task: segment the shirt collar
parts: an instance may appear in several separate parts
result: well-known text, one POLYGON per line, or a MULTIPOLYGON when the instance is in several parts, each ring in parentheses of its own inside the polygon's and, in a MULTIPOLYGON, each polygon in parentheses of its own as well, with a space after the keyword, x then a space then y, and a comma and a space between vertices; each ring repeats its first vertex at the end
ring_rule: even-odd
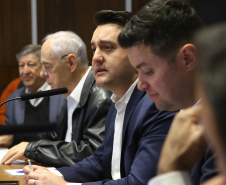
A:
POLYGON ((127 104, 129 100, 136 85, 137 85, 138 80, 137 78, 134 82, 126 92, 121 98, 119 98, 114 94, 112 94, 111 99, 114 103, 118 103, 119 102, 127 104))
MULTIPOLYGON (((46 81, 36 92, 40 91, 44 91, 52 89, 51 88, 47 83, 46 81)), ((28 89, 27 87, 25 90, 25 93, 31 93, 28 89)))
POLYGON ((88 70, 86 72, 83 76, 82 78, 74 89, 71 93, 67 98, 68 99, 73 99, 75 101, 79 102, 80 100, 82 90, 86 79, 88 75, 90 70, 91 70, 91 66, 89 66, 88 70))

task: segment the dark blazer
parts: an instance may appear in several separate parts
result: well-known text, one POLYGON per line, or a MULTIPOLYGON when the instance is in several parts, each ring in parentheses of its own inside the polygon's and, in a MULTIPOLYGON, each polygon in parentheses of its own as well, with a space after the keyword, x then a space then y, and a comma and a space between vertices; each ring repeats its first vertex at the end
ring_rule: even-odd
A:
POLYGON ((111 165, 114 131, 114 124, 117 111, 116 110, 114 104, 110 107, 107 118, 106 123, 105 139, 101 146, 93 155, 74 165, 74 166, 59 168, 58 169, 63 175, 65 180, 69 182, 81 182, 85 184, 92 185, 108 184, 115 185, 142 185, 146 185, 148 180, 152 177, 156 175, 157 164, 162 146, 165 139, 174 116, 175 112, 165 112, 157 110, 153 101, 146 95, 144 91, 139 91, 136 86, 133 92, 126 109, 123 127, 121 162, 121 179, 113 181, 111 175, 111 165))
MULTIPOLYGON (((24 124, 25 103, 25 101, 18 100, 14 100, 7 103, 6 112, 6 117, 5 124, 8 125, 20 125, 24 124)), ((56 95, 50 97, 49 110, 49 122, 54 123, 56 123, 59 118, 60 113, 63 105, 64 105, 66 101, 64 96, 62 95, 56 95)), ((26 87, 22 87, 17 90, 8 97, 8 99, 19 97, 23 94, 25 94, 25 91, 26 87)))
POLYGON ((53 142, 46 140, 42 140, 35 142, 30 142, 27 147, 24 153, 26 157, 39 161, 48 165, 57 166, 73 165, 75 163, 92 154, 100 145, 104 139, 105 123, 106 118, 108 110, 112 102, 110 99, 111 93, 97 86, 96 85, 92 69, 88 75, 84 84, 81 95, 79 104, 73 113, 72 124, 72 142, 64 142, 67 129, 67 105, 64 106, 60 117, 59 124, 58 141, 53 142))

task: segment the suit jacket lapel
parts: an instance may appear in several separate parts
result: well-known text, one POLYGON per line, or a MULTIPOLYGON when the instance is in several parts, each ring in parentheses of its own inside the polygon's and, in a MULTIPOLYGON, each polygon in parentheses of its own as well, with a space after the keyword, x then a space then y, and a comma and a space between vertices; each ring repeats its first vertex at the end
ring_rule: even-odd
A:
MULTIPOLYGON (((124 139, 125 133, 127 129, 128 124, 135 109, 141 98, 145 95, 145 91, 139 91, 137 87, 137 85, 134 89, 134 90, 128 103, 126 110, 124 120, 123 127, 122 142, 124 139)), ((123 145, 122 146, 123 148, 123 145)))
POLYGON ((81 95, 79 104, 78 104, 77 108, 80 108, 84 106, 88 98, 88 96, 90 92, 91 86, 92 88, 93 83, 95 83, 95 80, 93 74, 93 70, 91 69, 85 81, 84 86, 83 86, 81 95))

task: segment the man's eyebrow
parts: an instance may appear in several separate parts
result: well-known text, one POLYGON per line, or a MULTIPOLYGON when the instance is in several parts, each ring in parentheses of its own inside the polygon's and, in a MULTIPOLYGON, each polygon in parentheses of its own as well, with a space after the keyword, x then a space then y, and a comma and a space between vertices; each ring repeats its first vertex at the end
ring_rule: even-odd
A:
POLYGON ((49 63, 45 61, 41 61, 40 63, 46 65, 44 64, 49 64, 49 63))
POLYGON ((143 62, 134 67, 137 69, 140 69, 142 67, 146 65, 147 64, 143 62))
MULTIPOLYGON (((99 40, 98 43, 105 44, 116 44, 114 42, 107 40, 99 40)), ((95 45, 94 42, 91 42, 91 46, 94 46, 95 45)))

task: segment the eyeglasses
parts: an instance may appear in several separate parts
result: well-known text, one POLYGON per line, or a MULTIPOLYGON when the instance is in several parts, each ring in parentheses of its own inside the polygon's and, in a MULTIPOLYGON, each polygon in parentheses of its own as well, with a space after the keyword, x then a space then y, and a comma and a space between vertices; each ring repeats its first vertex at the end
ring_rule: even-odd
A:
MULTIPOLYGON (((53 68, 55 64, 53 65, 51 64, 47 64, 47 68, 44 63, 43 66, 45 69, 41 69, 45 76, 48 75, 48 71, 49 73, 53 68)), ((65 54, 67 55, 64 55, 60 58, 61 60, 69 55, 70 54, 65 54)))

